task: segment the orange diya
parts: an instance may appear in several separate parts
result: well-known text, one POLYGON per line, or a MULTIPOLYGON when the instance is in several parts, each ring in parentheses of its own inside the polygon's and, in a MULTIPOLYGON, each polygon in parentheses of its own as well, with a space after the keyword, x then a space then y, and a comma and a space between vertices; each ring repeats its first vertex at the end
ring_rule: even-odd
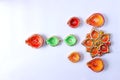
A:
POLYGON ((104 64, 103 60, 99 58, 94 58, 96 59, 90 60, 91 61, 87 62, 87 65, 92 71, 97 72, 101 72, 104 68, 104 64))
POLYGON ((109 34, 103 34, 101 37, 102 42, 108 42, 110 38, 109 34))
POLYGON ((68 57, 68 58, 71 62, 76 63, 80 61, 81 57, 82 56, 78 53, 80 52, 72 52, 68 57))
POLYGON ((86 21, 86 23, 92 26, 97 28, 102 26, 104 24, 105 20, 102 14, 100 13, 95 13, 91 15, 86 21))
POLYGON ((85 41, 84 39, 83 45, 87 47, 91 47, 93 44, 93 43, 92 39, 86 39, 85 41))
POLYGON ((97 39, 99 36, 99 32, 95 30, 94 29, 91 33, 91 37, 94 39, 97 39))
POLYGON ((104 31, 99 31, 95 29, 92 29, 92 31, 86 35, 86 39, 81 43, 86 47, 86 51, 90 53, 91 54, 91 58, 92 56, 93 58, 97 56, 103 56, 101 55, 105 54, 109 52, 109 47, 111 43, 110 40, 110 35, 103 32, 104 31))

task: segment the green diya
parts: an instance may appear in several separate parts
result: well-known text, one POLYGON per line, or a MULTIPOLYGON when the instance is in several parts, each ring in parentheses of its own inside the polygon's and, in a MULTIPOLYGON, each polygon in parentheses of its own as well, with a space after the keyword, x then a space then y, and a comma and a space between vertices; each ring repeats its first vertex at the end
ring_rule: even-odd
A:
POLYGON ((54 47, 58 45, 60 43, 60 39, 58 37, 54 36, 51 37, 46 40, 46 42, 47 44, 54 47))
POLYGON ((71 34, 69 35, 64 39, 65 43, 69 46, 74 46, 77 42, 77 37, 76 39, 75 35, 71 34))

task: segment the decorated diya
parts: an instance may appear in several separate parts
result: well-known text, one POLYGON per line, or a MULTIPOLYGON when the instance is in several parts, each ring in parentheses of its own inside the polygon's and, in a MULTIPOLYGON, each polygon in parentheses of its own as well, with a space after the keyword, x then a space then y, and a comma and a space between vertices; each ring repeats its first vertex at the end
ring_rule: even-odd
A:
POLYGON ((86 35, 86 39, 81 43, 86 47, 86 51, 90 53, 93 58, 97 56, 102 56, 104 54, 109 53, 110 50, 109 49, 110 43, 111 45, 110 38, 110 34, 104 33, 103 31, 95 30, 97 29, 92 29, 92 31, 86 35))

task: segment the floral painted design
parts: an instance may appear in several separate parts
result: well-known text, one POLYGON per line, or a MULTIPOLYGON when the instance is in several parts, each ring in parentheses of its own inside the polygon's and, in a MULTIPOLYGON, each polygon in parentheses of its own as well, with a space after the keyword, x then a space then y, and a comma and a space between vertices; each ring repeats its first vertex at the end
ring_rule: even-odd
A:
POLYGON ((92 29, 92 31, 86 35, 86 39, 81 43, 86 47, 86 50, 88 53, 89 51, 92 57, 93 58, 97 56, 102 56, 104 54, 109 53, 110 50, 109 49, 110 43, 111 45, 110 38, 110 34, 104 33, 103 31, 99 31, 95 29, 92 29))

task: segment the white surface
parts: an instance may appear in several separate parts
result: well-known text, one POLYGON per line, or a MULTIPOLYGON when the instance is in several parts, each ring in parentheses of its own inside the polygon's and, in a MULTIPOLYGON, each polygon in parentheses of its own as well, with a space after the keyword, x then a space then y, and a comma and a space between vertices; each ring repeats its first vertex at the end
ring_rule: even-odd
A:
POLYGON ((19 1, 15 0, 4 0, 0 1, 0 80, 114 80, 120 80, 120 63, 119 65, 120 57, 120 48, 119 50, 120 42, 120 36, 119 38, 120 33, 119 29, 120 25, 120 1, 118 0, 28 0, 23 0, 19 1), (85 51, 85 47, 81 45, 81 43, 84 39, 86 35, 86 33, 90 32, 90 31, 92 27, 91 27, 85 23, 86 18, 95 12, 99 12, 104 14, 106 17, 106 22, 104 26, 100 28, 99 29, 99 30, 103 30, 107 33, 111 33, 111 40, 112 44, 110 48, 111 48, 111 53, 106 55, 102 56, 102 59, 104 59, 106 64, 105 69, 105 70, 99 73, 96 73, 92 71, 86 66, 86 62, 87 62, 92 59, 91 58, 89 54, 85 51), (69 34, 74 34, 78 36, 80 40, 76 46, 72 47, 67 46, 66 44, 62 42, 62 44, 57 47, 51 47, 47 45, 45 47, 38 49, 34 49, 30 47, 25 44, 25 39, 35 33, 39 33, 43 35, 48 38, 49 37, 53 35, 56 35, 64 39, 65 36, 69 34), (73 16, 77 16, 81 18, 82 20, 82 24, 79 28, 75 29, 72 29, 68 27, 66 23, 68 19, 73 16), (67 58, 68 53, 75 50, 80 52, 83 56, 83 58, 81 62, 74 64, 70 62, 67 58))

